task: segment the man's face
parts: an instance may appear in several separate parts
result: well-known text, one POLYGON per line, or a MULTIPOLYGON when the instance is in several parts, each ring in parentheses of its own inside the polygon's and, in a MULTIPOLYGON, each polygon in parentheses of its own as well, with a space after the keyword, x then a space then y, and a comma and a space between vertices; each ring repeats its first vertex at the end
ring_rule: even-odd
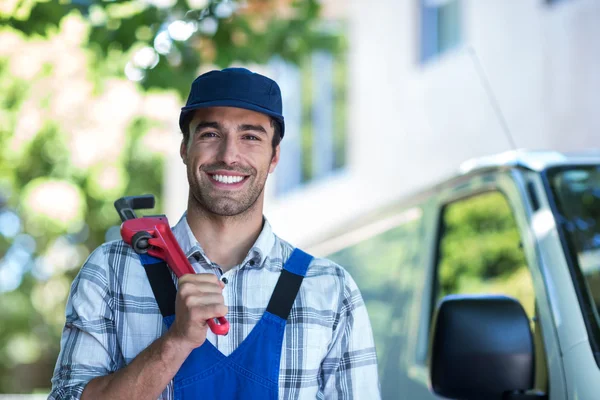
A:
POLYGON ((188 143, 182 142, 181 155, 187 170, 188 181, 190 186, 190 194, 198 205, 210 213, 222 216, 233 216, 240 215, 253 206, 262 206, 265 184, 269 173, 274 171, 279 159, 279 145, 273 152, 272 143, 274 132, 269 116, 253 111, 230 107, 213 107, 197 110, 190 124, 190 133, 188 143))

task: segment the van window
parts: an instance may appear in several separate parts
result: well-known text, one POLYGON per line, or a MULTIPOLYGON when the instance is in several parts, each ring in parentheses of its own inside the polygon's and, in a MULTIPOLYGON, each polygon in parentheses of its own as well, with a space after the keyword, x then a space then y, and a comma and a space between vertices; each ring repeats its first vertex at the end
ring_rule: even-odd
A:
POLYGON ((352 276, 360 289, 367 308, 373 331, 377 353, 382 395, 383 398, 396 398, 400 390, 407 390, 411 383, 406 373, 405 360, 407 356, 406 344, 409 333, 409 312, 413 301, 418 301, 412 293, 418 276, 422 275, 422 267, 419 263, 419 256, 424 253, 422 238, 422 212, 420 208, 412 208, 386 220, 379 220, 371 225, 345 235, 351 243, 343 249, 326 256, 345 268, 352 276))
POLYGON ((549 173, 549 181, 557 208, 557 216, 558 225, 566 238, 567 248, 580 279, 575 282, 580 288, 582 295, 584 314, 592 328, 591 333, 596 342, 600 342, 600 166, 562 167, 549 173))
POLYGON ((451 294, 502 294, 517 298, 531 319, 534 315, 535 298, 532 280, 521 244, 520 235, 511 209, 507 200, 502 193, 496 191, 477 195, 448 204, 443 210, 441 236, 439 240, 436 297, 436 304, 445 296, 451 294))

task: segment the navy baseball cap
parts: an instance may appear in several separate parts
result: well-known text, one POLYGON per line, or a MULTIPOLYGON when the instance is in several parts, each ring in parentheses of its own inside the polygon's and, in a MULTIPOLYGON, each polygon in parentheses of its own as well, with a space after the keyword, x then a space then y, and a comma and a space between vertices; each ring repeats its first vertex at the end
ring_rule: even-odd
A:
POLYGON ((185 133, 189 128, 188 124, 195 110, 210 107, 224 106, 242 108, 262 113, 274 118, 281 125, 281 137, 283 137, 285 128, 282 112, 282 101, 280 88, 275 81, 265 76, 250 71, 244 68, 228 68, 221 70, 214 70, 201 75, 194 80, 186 104, 181 110, 179 121, 180 130, 185 133))

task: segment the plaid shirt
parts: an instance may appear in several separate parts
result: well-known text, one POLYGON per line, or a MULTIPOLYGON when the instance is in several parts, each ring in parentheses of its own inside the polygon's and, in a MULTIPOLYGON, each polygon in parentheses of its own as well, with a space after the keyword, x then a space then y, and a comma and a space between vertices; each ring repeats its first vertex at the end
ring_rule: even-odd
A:
MULTIPOLYGON (((72 285, 66 308, 66 321, 61 340, 61 349, 52 380, 52 390, 49 399, 78 399, 88 381, 126 367, 141 351, 167 331, 144 270, 137 255, 123 241, 113 241, 102 245, 89 256, 72 285)), ((376 399, 380 398, 376 358, 372 332, 365 305, 355 282, 343 268, 326 259, 315 258, 309 268, 287 322, 280 364, 279 399, 376 399)), ((219 266, 209 260, 192 233, 184 215, 172 231, 197 273, 211 273, 228 278, 223 293, 229 311, 230 333, 226 336, 216 336, 209 329, 207 339, 226 356, 238 347, 262 316, 284 265, 294 248, 276 236, 265 219, 262 232, 242 263, 223 274, 219 266)), ((172 381, 159 399, 173 399, 172 381)))

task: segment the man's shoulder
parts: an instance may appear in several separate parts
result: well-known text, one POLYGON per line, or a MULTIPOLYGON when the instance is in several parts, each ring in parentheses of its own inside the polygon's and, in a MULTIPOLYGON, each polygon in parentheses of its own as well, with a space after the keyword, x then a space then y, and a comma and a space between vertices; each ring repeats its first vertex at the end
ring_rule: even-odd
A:
POLYGON ((81 268, 75 281, 75 286, 87 287, 91 285, 98 288, 104 293, 110 293, 113 297, 119 294, 127 296, 147 296, 152 293, 149 285, 143 282, 147 282, 146 272, 141 263, 139 256, 134 252, 132 248, 121 240, 106 242, 97 247, 89 256, 81 268))
POLYGON ((114 240, 103 243, 92 251, 83 265, 82 270, 101 270, 105 273, 112 273, 119 269, 129 266, 132 262, 136 263, 140 263, 139 256, 135 253, 131 247, 122 240, 114 240))
POLYGON ((121 239, 117 239, 119 240, 114 240, 105 242, 100 245, 94 249, 88 258, 88 260, 93 259, 103 259, 107 260, 112 259, 116 257, 137 257, 136 253, 134 252, 132 248, 121 239))
MULTIPOLYGON (((351 278, 349 274, 344 267, 328 258, 313 255, 309 253, 313 258, 309 266, 307 273, 307 277, 324 277, 335 278, 341 282, 346 283, 347 280, 351 278)), ((288 258, 296 247, 288 242, 280 238, 278 238, 284 253, 284 259, 288 258)))
POLYGON ((313 256, 313 259, 309 267, 309 271, 311 270, 315 273, 326 275, 334 276, 339 278, 345 281, 349 275, 345 268, 337 263, 325 257, 313 256))

